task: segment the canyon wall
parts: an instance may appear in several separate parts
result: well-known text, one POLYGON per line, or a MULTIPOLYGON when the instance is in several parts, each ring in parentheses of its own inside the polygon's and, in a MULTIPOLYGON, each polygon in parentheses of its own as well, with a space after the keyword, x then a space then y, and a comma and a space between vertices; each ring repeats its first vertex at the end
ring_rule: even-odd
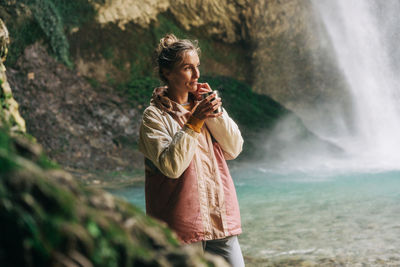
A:
MULTIPOLYGON (((97 19, 103 25, 114 23, 118 24, 122 29, 131 22, 145 27, 151 27, 151 23, 157 21, 157 15, 163 12, 170 12, 177 24, 188 31, 198 31, 213 39, 232 44, 241 44, 244 51, 248 53, 250 61, 247 67, 248 71, 243 79, 249 82, 255 92, 268 95, 288 108, 298 113, 306 120, 312 114, 306 111, 315 105, 332 103, 338 101, 345 104, 346 94, 344 90, 346 86, 332 56, 332 50, 329 43, 320 42, 320 37, 324 35, 325 31, 318 17, 314 14, 312 3, 308 0, 286 0, 282 1, 274 0, 264 1, 260 0, 252 1, 241 0, 229 1, 194 0, 186 1, 166 1, 109 0, 103 5, 97 4, 99 13, 97 19)), ((241 64, 241 62, 232 62, 232 64, 241 64)), ((218 68, 212 70, 218 72, 218 68)))

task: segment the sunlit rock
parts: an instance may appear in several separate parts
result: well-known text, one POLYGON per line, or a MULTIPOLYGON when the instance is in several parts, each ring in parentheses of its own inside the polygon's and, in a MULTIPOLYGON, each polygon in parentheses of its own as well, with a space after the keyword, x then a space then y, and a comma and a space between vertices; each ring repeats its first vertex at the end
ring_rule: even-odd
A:
POLYGON ((2 113, 2 117, 0 121, 0 126, 4 124, 10 127, 12 132, 26 132, 25 120, 21 116, 18 110, 18 103, 14 100, 11 89, 7 80, 6 73, 6 69, 3 63, 7 56, 9 40, 8 31, 5 25, 0 18, 0 54, 1 58, 0 67, 0 101, 2 113))

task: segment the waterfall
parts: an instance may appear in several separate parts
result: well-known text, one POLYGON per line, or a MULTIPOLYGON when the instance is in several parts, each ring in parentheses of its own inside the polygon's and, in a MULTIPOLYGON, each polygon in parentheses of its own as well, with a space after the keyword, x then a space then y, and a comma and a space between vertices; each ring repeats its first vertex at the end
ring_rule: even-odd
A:
POLYGON ((347 132, 334 137, 340 146, 345 148, 353 161, 353 165, 357 165, 361 168, 386 169, 400 169, 400 74, 400 54, 397 50, 397 44, 400 34, 400 20, 396 12, 400 10, 400 1, 394 0, 334 0, 313 0, 313 6, 316 13, 320 18, 332 45, 338 66, 346 80, 350 91, 352 107, 351 115, 353 124, 351 134, 347 132))

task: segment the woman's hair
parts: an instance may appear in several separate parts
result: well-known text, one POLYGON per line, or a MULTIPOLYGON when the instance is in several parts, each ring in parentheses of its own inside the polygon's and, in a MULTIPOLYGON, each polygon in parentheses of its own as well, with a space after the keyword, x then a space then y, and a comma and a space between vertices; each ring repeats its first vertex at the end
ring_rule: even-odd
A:
POLYGON ((195 50, 200 57, 200 50, 197 40, 192 41, 187 39, 179 39, 173 34, 166 34, 160 41, 158 46, 155 51, 155 58, 156 68, 158 71, 160 79, 164 82, 168 82, 166 78, 163 74, 163 69, 172 70, 176 64, 182 62, 185 51, 195 50))

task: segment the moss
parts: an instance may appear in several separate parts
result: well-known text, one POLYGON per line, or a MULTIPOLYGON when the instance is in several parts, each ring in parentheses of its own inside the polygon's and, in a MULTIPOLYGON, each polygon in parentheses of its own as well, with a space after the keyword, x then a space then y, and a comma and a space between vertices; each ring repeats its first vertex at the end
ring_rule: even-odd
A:
POLYGON ((7 173, 17 168, 17 165, 13 159, 13 155, 14 149, 7 133, 8 130, 5 128, 0 128, 0 176, 3 174, 7 173))
POLYGON ((109 46, 105 47, 101 52, 103 53, 101 53, 104 58, 108 60, 113 59, 114 57, 114 49, 112 47, 109 46))
POLYGON ((63 21, 60 15, 58 10, 54 4, 51 0, 37 0, 25 2, 31 9, 35 19, 48 39, 53 52, 57 58, 59 60, 64 63, 68 66, 73 66, 69 58, 69 44, 64 32, 64 26, 63 21))
POLYGON ((10 203, 6 211, 1 212, 0 216, 3 224, 9 227, 13 225, 5 235, 3 242, 9 238, 16 238, 21 244, 11 242, 7 241, 15 250, 21 245, 31 254, 31 260, 37 265, 46 265, 50 258, 55 248, 62 246, 65 236, 60 230, 66 219, 71 222, 76 221, 75 210, 76 203, 71 193, 56 186, 52 182, 44 180, 32 173, 30 176, 23 175, 23 176, 16 175, 11 184, 9 179, 13 175, 3 176, 0 182, 4 188, 4 184, 8 188, 1 197, 1 206, 5 201, 10 203), (16 224, 12 222, 16 220, 16 224))
POLYGON ((173 235, 173 234, 172 230, 166 227, 162 229, 164 230, 163 231, 169 242, 169 243, 174 245, 175 246, 179 246, 179 242, 177 240, 173 235))
POLYGON ((58 13, 62 19, 65 28, 68 31, 75 27, 79 27, 93 20, 97 14, 96 10, 91 2, 104 3, 104 0, 96 0, 92 1, 88 0, 76 0, 72 1, 58 0, 51 0, 58 13))
POLYGON ((107 83, 111 86, 115 86, 117 85, 117 81, 113 76, 112 78, 112 74, 108 73, 107 72, 106 77, 107 83))
POLYGON ((116 252, 113 248, 111 244, 110 245, 106 238, 101 238, 98 242, 97 248, 93 256, 94 260, 94 264, 97 266, 104 266, 117 267, 118 265, 118 257, 116 252))
MULTIPOLYGON (((7 64, 13 66, 26 47, 40 40, 45 40, 49 45, 56 58, 61 62, 71 67, 72 63, 70 59, 68 33, 74 29, 94 20, 97 12, 93 5, 93 2, 104 3, 104 0, 77 0, 73 1, 57 0, 23 0, 21 2, 27 5, 31 11, 33 16, 28 16, 29 13, 25 14, 23 19, 19 16, 17 12, 11 8, 12 4, 5 4, 10 13, 8 20, 5 21, 9 28, 11 39, 11 44, 9 52, 10 55, 7 64)), ((13 9, 19 9, 18 5, 13 9)))
POLYGON ((100 86, 100 82, 95 79, 87 77, 86 78, 86 79, 93 88, 99 88, 100 86))
MULTIPOLYGON (((49 172, 37 166, 31 169, 35 162, 30 162, 19 169, 4 173, 4 169, 0 168, 0 221, 3 228, 7 229, 0 237, 0 251, 4 251, 0 256, 0 266, 59 266, 63 260, 72 257, 71 251, 76 252, 87 259, 95 266, 160 266, 168 262, 169 257, 180 266, 184 266, 193 259, 197 259, 200 255, 191 256, 181 253, 178 241, 172 231, 144 214, 141 210, 120 199, 116 199, 96 190, 92 190, 83 187, 67 177, 61 178, 64 172, 49 172), (127 227, 127 221, 133 219, 133 225, 127 227), (109 204, 104 205, 103 198, 108 199, 109 204)), ((22 158, 12 148, 13 139, 4 131, 0 131, 0 151, 8 151, 7 158, 17 157, 22 158)))
POLYGON ((4 90, 0 91, 0 108, 8 110, 9 108, 9 104, 7 100, 12 98, 12 94, 8 93, 6 94, 5 95, 3 91, 4 90))
POLYGON ((76 220, 76 200, 72 192, 67 191, 62 188, 56 186, 50 182, 45 180, 38 180, 33 188, 32 194, 35 199, 38 199, 41 206, 47 213, 51 214, 53 218, 61 217, 65 219, 72 220, 76 220))
POLYGON ((151 77, 136 77, 134 76, 128 83, 119 85, 118 88, 121 94, 125 95, 130 103, 137 108, 142 111, 149 105, 150 97, 151 99, 152 92, 155 87, 160 85, 159 81, 151 77))
POLYGON ((46 156, 48 155, 42 154, 41 154, 37 162, 38 165, 42 168, 47 170, 52 169, 58 169, 60 168, 59 164, 53 161, 46 156))
POLYGON ((87 227, 88 232, 90 233, 92 237, 96 238, 100 236, 101 232, 99 228, 95 222, 91 220, 89 220, 86 227, 87 227))
POLYGON ((155 38, 157 41, 161 39, 166 33, 173 33, 179 38, 191 38, 193 37, 189 32, 182 29, 176 22, 173 17, 170 13, 162 13, 164 14, 159 14, 157 17, 157 22, 152 29, 152 33, 155 38))
POLYGON ((24 20, 20 21, 6 21, 10 34, 10 38, 11 42, 9 47, 9 51, 6 63, 6 65, 14 66, 17 60, 23 53, 25 48, 30 45, 39 40, 46 38, 46 37, 42 29, 35 19, 29 17, 24 20))

